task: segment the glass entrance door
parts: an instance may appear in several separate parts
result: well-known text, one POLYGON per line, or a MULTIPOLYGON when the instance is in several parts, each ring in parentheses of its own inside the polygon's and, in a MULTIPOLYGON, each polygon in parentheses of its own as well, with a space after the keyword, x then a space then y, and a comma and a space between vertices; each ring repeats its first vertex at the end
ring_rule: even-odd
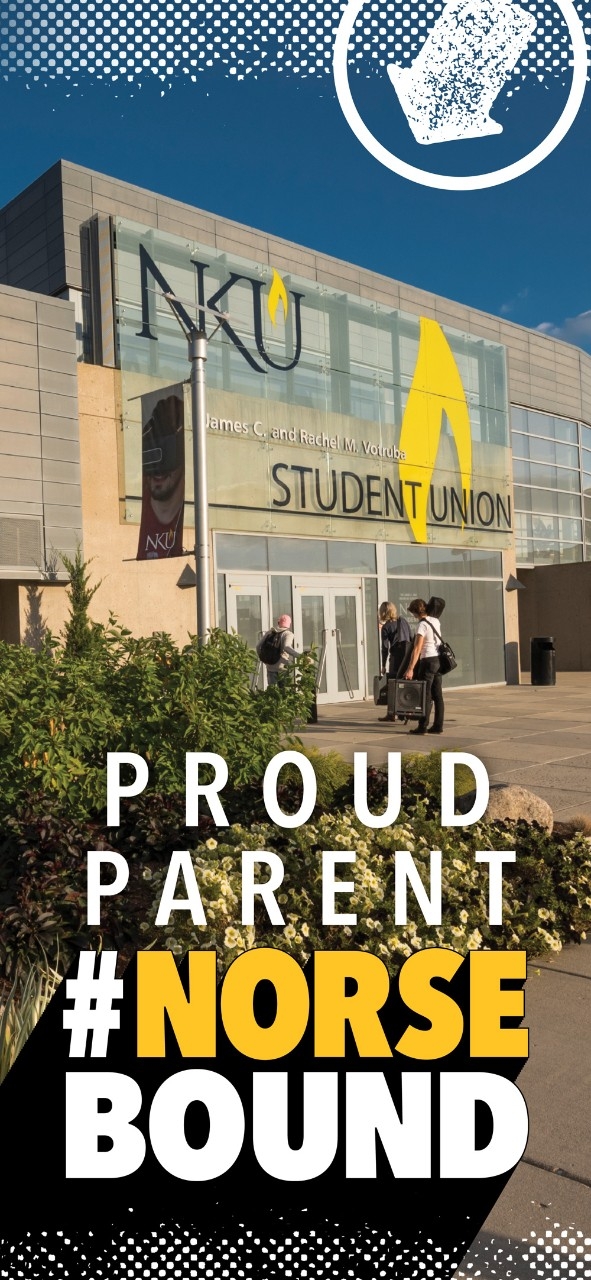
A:
MULTIPOLYGON (((246 642, 249 648, 255 650, 260 637, 270 628, 267 578, 263 577, 236 575, 228 574, 226 592, 227 626, 229 631, 235 630, 246 642)), ((264 668, 262 664, 258 677, 258 687, 264 688, 264 668)))
POLYGON ((293 587, 294 615, 294 631, 298 647, 305 649, 316 646, 319 662, 318 702, 335 702, 364 697, 365 693, 365 666, 363 656, 363 623, 361 583, 340 582, 337 587, 321 585, 317 582, 294 579, 293 587))

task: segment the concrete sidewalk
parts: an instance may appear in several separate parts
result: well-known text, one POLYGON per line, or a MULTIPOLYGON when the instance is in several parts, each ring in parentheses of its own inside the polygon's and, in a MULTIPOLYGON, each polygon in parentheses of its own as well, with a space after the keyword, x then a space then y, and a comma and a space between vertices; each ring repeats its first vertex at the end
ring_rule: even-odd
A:
POLYGON ((591 941, 529 966, 526 987, 526 1023, 530 1030, 530 1057, 517 1082, 527 1102, 529 1114, 529 1140, 526 1152, 456 1275, 456 1280, 469 1280, 479 1274, 503 1280, 525 1280, 532 1277, 561 1276, 571 1279, 591 1277, 591 941))
POLYGON ((302 730, 302 740, 323 750, 335 749, 351 760, 354 751, 366 751, 371 764, 384 763, 388 750, 422 752, 438 749, 470 751, 484 761, 492 782, 521 784, 547 800, 559 821, 582 813, 591 816, 591 673, 563 673, 554 687, 500 686, 445 691, 445 730, 441 736, 411 737, 403 723, 380 723, 378 718, 385 711, 369 702, 351 702, 320 706, 318 724, 302 730))
MULTIPOLYGON (((530 1058, 518 1080, 529 1109, 530 1135, 526 1152, 457 1273, 456 1280, 469 1280, 479 1275, 504 1280, 523 1280, 541 1277, 591 1278, 591 942, 530 964, 526 986, 526 1024, 530 1029, 530 1058)), ((498 687, 445 692, 446 724, 443 736, 410 737, 402 724, 378 723, 383 711, 366 702, 319 707, 319 723, 303 731, 302 740, 323 750, 336 749, 351 760, 353 751, 367 751, 370 763, 384 762, 388 750, 422 752, 440 748, 469 751, 485 761, 492 782, 519 783, 548 800, 557 819, 591 812, 591 673, 561 674, 555 687, 498 687)))

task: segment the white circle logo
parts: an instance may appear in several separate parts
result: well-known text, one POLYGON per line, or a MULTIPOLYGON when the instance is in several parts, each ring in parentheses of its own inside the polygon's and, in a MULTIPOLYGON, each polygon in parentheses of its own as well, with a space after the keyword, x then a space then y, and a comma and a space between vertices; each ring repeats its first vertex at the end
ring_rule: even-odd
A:
POLYGON ((349 0, 341 19, 335 40, 333 58, 333 68, 336 93, 345 118, 358 140, 374 158, 393 172, 418 184, 443 190, 467 191, 493 187, 523 175, 547 157, 563 139, 573 123, 581 105, 586 86, 588 54, 583 27, 572 0, 555 0, 567 26, 572 48, 572 82, 566 103, 557 121, 543 140, 521 159, 491 172, 465 176, 435 173, 420 168, 404 161, 381 144, 364 123, 354 102, 349 82, 348 59, 349 45, 357 19, 367 0, 349 0))

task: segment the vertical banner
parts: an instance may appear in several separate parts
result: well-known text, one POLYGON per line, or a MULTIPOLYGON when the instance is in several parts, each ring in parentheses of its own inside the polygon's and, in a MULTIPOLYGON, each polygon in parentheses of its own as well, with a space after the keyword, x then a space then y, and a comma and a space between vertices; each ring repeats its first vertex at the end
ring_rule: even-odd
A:
POLYGON ((181 555, 183 550, 183 532, 185 489, 185 454, 183 385, 178 385, 142 395, 142 503, 137 555, 137 560, 160 559, 181 555))

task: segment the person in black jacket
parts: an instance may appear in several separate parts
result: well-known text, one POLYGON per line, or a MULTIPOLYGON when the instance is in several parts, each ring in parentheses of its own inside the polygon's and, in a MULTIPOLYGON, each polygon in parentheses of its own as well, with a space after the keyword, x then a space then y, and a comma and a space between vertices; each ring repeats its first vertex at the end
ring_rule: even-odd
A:
MULTIPOLYGON (((391 602, 385 602, 380 605, 378 616, 381 623, 381 675, 387 674, 389 680, 402 677, 412 650, 412 639, 409 624, 405 619, 398 617, 396 606, 391 602)), ((389 712, 378 719, 385 721, 395 721, 396 715, 389 712)))

